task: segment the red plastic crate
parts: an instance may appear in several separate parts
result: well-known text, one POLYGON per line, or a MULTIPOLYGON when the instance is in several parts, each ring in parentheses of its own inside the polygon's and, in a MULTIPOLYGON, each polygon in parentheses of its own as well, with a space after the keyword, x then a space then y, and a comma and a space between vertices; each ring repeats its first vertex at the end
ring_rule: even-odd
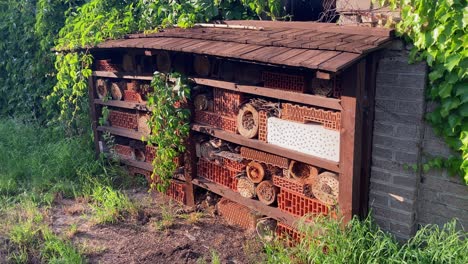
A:
POLYGON ((206 124, 229 132, 236 133, 237 131, 237 123, 235 119, 227 117, 221 116, 219 114, 211 112, 205 111, 195 111, 195 122, 203 124, 206 124))
POLYGON ((111 126, 116 127, 126 128, 136 130, 138 129, 138 115, 136 114, 132 114, 124 112, 112 110, 110 111, 109 112, 109 121, 111 125, 111 126))
POLYGON ((277 167, 284 168, 288 168, 289 166, 289 162, 286 158, 275 155, 260 151, 245 147, 241 147, 240 153, 241 152, 242 157, 249 160, 253 160, 259 162, 272 165, 277 167))
POLYGON ((129 146, 117 144, 114 146, 114 150, 116 154, 120 157, 124 159, 132 159, 133 157, 132 152, 133 154, 133 149, 129 146))
POLYGON ((282 187, 278 196, 278 206, 281 210, 289 213, 293 215, 301 217, 307 214, 314 214, 314 215, 318 214, 329 215, 329 210, 328 206, 322 203, 314 198, 310 198, 288 190, 283 188, 282 187))
POLYGON ((206 179, 214 182, 229 188, 233 190, 237 191, 237 180, 236 176, 238 173, 238 171, 228 169, 210 162, 203 159, 199 159, 197 166, 197 175, 206 179))
POLYGON ((304 123, 311 122, 315 122, 322 123, 325 128, 333 130, 340 130, 341 124, 341 113, 310 107, 295 105, 287 103, 282 104, 281 118, 285 120, 289 120, 304 123))
POLYGON ((274 185, 278 186, 278 187, 286 189, 290 191, 295 192, 299 194, 304 195, 306 190, 306 185, 295 180, 275 175, 273 177, 273 181, 274 185))
POLYGON ((236 225, 246 229, 255 229, 257 220, 258 218, 254 212, 248 208, 235 202, 229 200, 223 197, 217 204, 217 208, 219 213, 228 223, 236 225))
POLYGON ((287 74, 272 72, 263 72, 263 76, 264 86, 269 88, 273 88, 283 90, 295 92, 304 93, 306 85, 304 76, 287 74))
POLYGON ((266 112, 264 111, 259 111, 259 117, 258 115, 259 120, 258 137, 259 140, 265 142, 267 142, 267 123, 268 117, 266 112))
POLYGON ((214 112, 218 113, 223 116, 232 117, 236 117, 239 111, 239 107, 244 99, 241 93, 237 92, 230 91, 222 89, 213 88, 214 96, 214 112))

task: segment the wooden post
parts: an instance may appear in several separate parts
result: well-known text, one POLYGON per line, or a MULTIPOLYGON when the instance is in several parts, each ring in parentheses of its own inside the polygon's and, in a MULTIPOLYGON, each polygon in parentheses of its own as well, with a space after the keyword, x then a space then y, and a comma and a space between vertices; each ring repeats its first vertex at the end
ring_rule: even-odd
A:
POLYGON ((345 223, 351 220, 352 216, 358 213, 359 209, 360 195, 361 152, 362 150, 361 142, 362 138, 362 101, 363 90, 365 87, 366 61, 362 60, 351 68, 343 73, 342 80, 346 80, 341 98, 341 103, 343 107, 341 121, 340 164, 341 171, 339 179, 340 183, 339 188, 339 207, 345 223))
POLYGON ((99 139, 99 132, 97 131, 98 121, 98 117, 96 111, 96 104, 94 103, 95 91, 94 79, 91 75, 88 79, 89 90, 88 88, 88 90, 90 111, 91 117, 91 122, 93 131, 95 150, 95 155, 96 159, 98 158, 100 154, 99 139))
POLYGON ((184 172, 185 179, 186 183, 185 187, 186 195, 186 205, 191 207, 195 206, 195 196, 194 192, 193 179, 197 177, 196 151, 195 147, 195 143, 193 140, 193 133, 191 130, 187 143, 185 155, 184 172))

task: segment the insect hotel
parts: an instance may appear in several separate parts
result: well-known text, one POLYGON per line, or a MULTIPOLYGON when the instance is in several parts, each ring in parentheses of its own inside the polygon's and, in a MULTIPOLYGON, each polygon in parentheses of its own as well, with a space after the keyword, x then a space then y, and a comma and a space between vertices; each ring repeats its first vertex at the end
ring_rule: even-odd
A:
POLYGON ((189 29, 173 28, 161 30, 157 33, 130 35, 123 39, 107 41, 91 49, 95 62, 93 75, 89 83, 96 149, 99 152, 115 151, 132 175, 145 175, 150 181, 153 169, 151 161, 155 158, 155 149, 147 146, 142 139, 151 132, 147 122, 151 112, 146 103, 146 96, 152 89, 150 84, 154 72, 179 72, 189 78, 192 84, 191 98, 188 106, 192 112, 191 133, 185 157, 176 160, 179 167, 166 194, 175 200, 190 206, 195 205, 195 188, 206 189, 223 197, 218 206, 219 213, 232 222, 245 227, 255 225, 255 214, 277 220, 276 230, 298 238, 294 223, 304 215, 331 215, 343 217, 346 222, 354 215, 367 214, 374 98, 375 74, 378 50, 391 40, 392 30, 305 22, 227 21, 222 24, 202 24, 189 29), (116 139, 112 147, 106 146, 106 139, 110 134, 116 139), (105 115, 108 119, 104 124, 97 121, 105 115))

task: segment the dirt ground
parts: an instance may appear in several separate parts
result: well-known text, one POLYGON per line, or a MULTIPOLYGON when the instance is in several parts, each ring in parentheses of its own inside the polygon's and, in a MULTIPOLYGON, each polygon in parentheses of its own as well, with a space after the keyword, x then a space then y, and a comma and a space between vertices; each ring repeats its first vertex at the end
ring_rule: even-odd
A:
POLYGON ((214 205, 216 197, 210 196, 202 200, 198 206, 199 213, 171 202, 163 195, 159 195, 153 200, 144 188, 128 192, 129 197, 139 205, 139 212, 137 217, 128 217, 115 224, 93 225, 89 216, 89 209, 85 201, 69 200, 65 199, 57 201, 51 212, 51 226, 55 232, 72 241, 74 245, 82 251, 90 263, 211 263, 213 254, 218 255, 222 263, 257 263, 262 262, 262 247, 255 235, 254 231, 249 231, 227 224, 221 217, 217 216, 214 205), (173 220, 165 222, 166 228, 160 228, 163 217, 163 212, 168 212, 173 220))

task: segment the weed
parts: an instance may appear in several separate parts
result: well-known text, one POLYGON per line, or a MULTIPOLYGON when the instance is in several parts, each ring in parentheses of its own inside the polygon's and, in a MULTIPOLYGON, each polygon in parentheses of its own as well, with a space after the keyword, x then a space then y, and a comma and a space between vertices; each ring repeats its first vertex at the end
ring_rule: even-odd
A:
POLYGON ((69 239, 73 238, 78 232, 78 228, 77 224, 73 223, 75 224, 71 224, 67 229, 65 233, 66 237, 69 239))
POLYGON ((244 242, 243 247, 243 251, 248 263, 265 263, 265 256, 266 258, 263 248, 263 244, 257 239, 249 239, 244 242))
POLYGON ((219 254, 216 250, 212 249, 211 252, 211 263, 214 264, 221 264, 221 262, 219 254))
POLYGON ((170 199, 168 204, 163 204, 160 206, 161 212, 161 220, 157 221, 152 224, 154 229, 160 231, 165 230, 170 228, 174 225, 176 218, 176 214, 173 208, 173 205, 170 199))
POLYGON ((182 214, 178 216, 180 218, 186 220, 188 224, 192 225, 197 224, 201 221, 204 216, 204 213, 202 212, 191 212, 193 213, 186 214, 182 214))

